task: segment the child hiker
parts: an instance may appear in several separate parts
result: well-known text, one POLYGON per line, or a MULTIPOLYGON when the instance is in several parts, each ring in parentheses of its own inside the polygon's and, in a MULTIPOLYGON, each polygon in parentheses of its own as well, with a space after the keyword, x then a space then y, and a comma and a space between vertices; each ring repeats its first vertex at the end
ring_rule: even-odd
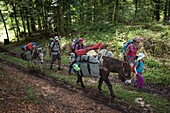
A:
POLYGON ((144 67, 144 61, 145 55, 142 53, 140 53, 136 56, 138 56, 136 63, 135 62, 133 74, 134 76, 130 79, 133 80, 131 79, 137 80, 137 85, 136 85, 138 89, 142 89, 142 88, 144 84, 144 79, 142 75, 142 74, 144 67))
POLYGON ((71 58, 70 59, 71 65, 70 63, 68 74, 70 75, 73 68, 73 64, 74 64, 76 60, 75 55, 75 53, 71 53, 71 58))

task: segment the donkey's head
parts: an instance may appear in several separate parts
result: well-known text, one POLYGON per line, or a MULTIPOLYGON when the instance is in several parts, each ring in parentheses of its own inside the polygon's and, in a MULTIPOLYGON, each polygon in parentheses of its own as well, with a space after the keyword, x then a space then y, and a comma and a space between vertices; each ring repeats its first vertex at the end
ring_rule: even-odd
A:
POLYGON ((46 50, 44 48, 40 47, 38 49, 38 59, 40 60, 41 64, 43 64, 45 55, 46 55, 46 50))
POLYGON ((122 68, 121 72, 122 70, 121 75, 118 76, 122 76, 122 79, 121 79, 123 82, 128 79, 130 79, 131 69, 130 64, 128 62, 124 61, 123 60, 123 64, 122 68))

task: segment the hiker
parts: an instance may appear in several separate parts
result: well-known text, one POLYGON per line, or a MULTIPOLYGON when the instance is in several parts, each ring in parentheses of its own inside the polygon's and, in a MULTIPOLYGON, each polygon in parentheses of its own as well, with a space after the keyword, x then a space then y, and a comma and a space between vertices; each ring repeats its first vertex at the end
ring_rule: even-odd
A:
POLYGON ((131 69, 134 65, 137 51, 140 49, 140 45, 139 44, 141 40, 137 37, 135 38, 134 38, 132 43, 127 46, 124 56, 124 60, 129 62, 129 63, 131 67, 131 69))
POLYGON ((51 63, 50 69, 54 68, 53 67, 53 65, 57 58, 58 62, 58 70, 61 70, 61 51, 60 47, 59 38, 60 37, 56 36, 55 35, 54 40, 51 44, 50 47, 50 55, 52 60, 51 63))
POLYGON ((75 49, 74 51, 76 59, 78 56, 75 52, 75 50, 83 49, 84 49, 84 47, 83 40, 84 42, 83 38, 79 38, 78 41, 79 42, 75 44, 75 49))
POLYGON ((79 38, 78 41, 78 42, 75 46, 75 50, 83 49, 84 47, 83 40, 84 42, 83 38, 79 38))
POLYGON ((133 77, 131 78, 131 82, 133 79, 134 83, 133 81, 134 84, 136 81, 136 85, 138 89, 142 89, 142 88, 144 84, 144 79, 142 75, 142 74, 144 67, 144 61, 145 55, 142 53, 140 53, 136 56, 138 56, 137 61, 134 66, 133 71, 133 77))
POLYGON ((71 65, 70 63, 68 74, 70 75, 73 68, 73 64, 76 62, 75 53, 71 53, 70 55, 71 55, 70 61, 71 65))
POLYGON ((54 38, 50 38, 48 44, 47 45, 49 49, 50 52, 50 48, 52 47, 50 47, 52 42, 54 42, 54 38))
POLYGON ((71 47, 73 54, 75 50, 75 46, 78 42, 78 39, 76 38, 74 39, 73 40, 71 46, 71 47))

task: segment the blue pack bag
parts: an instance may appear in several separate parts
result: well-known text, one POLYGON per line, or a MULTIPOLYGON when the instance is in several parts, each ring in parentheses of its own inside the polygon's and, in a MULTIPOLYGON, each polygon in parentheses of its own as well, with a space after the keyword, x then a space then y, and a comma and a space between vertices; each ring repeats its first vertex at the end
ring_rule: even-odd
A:
POLYGON ((126 53, 126 49, 130 43, 131 45, 133 41, 134 40, 129 40, 129 41, 124 43, 123 46, 122 51, 124 55, 126 53))

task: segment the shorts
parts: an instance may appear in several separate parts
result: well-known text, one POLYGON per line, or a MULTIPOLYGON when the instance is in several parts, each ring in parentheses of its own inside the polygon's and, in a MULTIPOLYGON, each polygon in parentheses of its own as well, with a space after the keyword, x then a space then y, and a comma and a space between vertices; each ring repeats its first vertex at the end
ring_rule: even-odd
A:
POLYGON ((134 65, 135 61, 136 60, 127 60, 129 64, 132 64, 133 63, 134 65))
POLYGON ((52 61, 56 61, 56 59, 59 60, 61 60, 61 55, 59 54, 55 55, 52 55, 52 61))

